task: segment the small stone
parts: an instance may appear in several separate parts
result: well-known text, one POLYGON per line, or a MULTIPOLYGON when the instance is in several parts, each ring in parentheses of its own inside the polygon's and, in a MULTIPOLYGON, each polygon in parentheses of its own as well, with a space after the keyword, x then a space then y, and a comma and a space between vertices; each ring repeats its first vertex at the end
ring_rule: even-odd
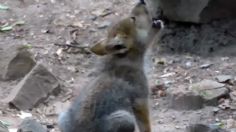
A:
POLYGON ((180 126, 175 126, 176 129, 180 129, 180 126))
POLYGON ((49 98, 50 100, 54 100, 56 97, 54 95, 50 95, 49 98))
POLYGON ((218 113, 220 109, 216 107, 216 108, 213 109, 214 114, 217 114, 218 113))
POLYGON ((106 21, 102 22, 102 23, 98 25, 98 29, 104 29, 111 25, 111 22, 107 21, 106 21))
POLYGON ((232 128, 232 130, 231 128, 229 132, 236 132, 236 128, 232 128))
POLYGON ((52 129, 56 127, 52 124, 48 124, 46 125, 48 129, 52 129))
POLYGON ((4 52, 0 52, 0 80, 15 80, 23 77, 28 73, 29 73, 31 69, 35 66, 36 63, 33 58, 31 53, 28 50, 28 48, 22 45, 20 45, 15 46, 11 46, 3 51, 4 52))
POLYGON ((7 127, 0 121, 0 132, 9 132, 7 127))
POLYGON ((16 115, 22 119, 29 118, 27 117, 32 117, 32 114, 30 113, 25 112, 21 111, 20 114, 18 114, 16 115))
POLYGON ((49 29, 43 29, 42 28, 41 33, 50 33, 49 29))
POLYGON ((58 102, 54 104, 56 114, 58 114, 64 111, 69 108, 70 104, 70 102, 68 101, 64 103, 60 102, 58 102))
POLYGON ((164 91, 165 90, 165 86, 162 84, 158 84, 160 85, 156 85, 152 87, 151 88, 152 95, 158 95, 160 91, 164 91))
POLYGON ((94 21, 99 17, 95 16, 90 16, 90 18, 93 22, 94 21))
POLYGON ((174 121, 176 118, 175 116, 171 116, 171 117, 174 121))
POLYGON ((231 108, 230 101, 229 99, 225 99, 224 102, 219 105, 219 108, 224 109, 226 109, 231 108))
POLYGON ((176 91, 176 89, 170 91, 170 89, 168 89, 168 94, 166 95, 170 95, 168 99, 169 100, 170 108, 178 110, 195 110, 203 108, 204 101, 202 97, 192 92, 182 91, 176 91))
POLYGON ((166 92, 162 90, 159 90, 158 93, 158 97, 165 97, 166 96, 166 92))
POLYGON ((216 122, 220 122, 220 119, 218 118, 215 119, 216 122))
POLYGON ((206 69, 213 65, 214 64, 204 64, 199 67, 202 69, 206 69))
POLYGON ((156 65, 158 64, 159 65, 165 65, 166 63, 166 59, 160 58, 153 58, 152 60, 155 66, 156 65))
POLYGON ((227 132, 219 127, 213 127, 209 125, 201 124, 194 124, 189 126, 188 126, 186 130, 186 132, 227 132))
POLYGON ((107 16, 113 13, 113 11, 109 9, 104 9, 106 10, 102 9, 98 9, 100 10, 96 10, 92 12, 93 15, 103 17, 107 16))
POLYGON ((173 84, 174 82, 175 81, 168 80, 164 80, 164 84, 167 86, 173 84))
POLYGON ((156 101, 155 106, 159 106, 159 103, 157 102, 156 101))
POLYGON ((224 83, 233 79, 233 76, 229 75, 218 75, 220 76, 216 76, 216 80, 221 83, 224 83))
POLYGON ((164 124, 163 120, 158 120, 157 122, 160 124, 164 124))
POLYGON ((93 28, 89 29, 89 32, 96 32, 97 30, 93 28))
POLYGON ((177 73, 172 72, 171 73, 167 73, 163 75, 160 76, 160 78, 165 78, 170 77, 175 75, 177 73))
POLYGON ((231 118, 227 120, 226 123, 226 127, 227 129, 236 128, 236 121, 233 119, 231 118))
POLYGON ((185 63, 186 67, 188 68, 192 67, 192 62, 189 61, 185 63))
POLYGON ((27 119, 24 119, 22 123, 20 125, 17 131, 22 132, 47 132, 47 130, 39 123, 35 120, 30 118, 25 118, 27 119))
POLYGON ((230 93, 230 97, 232 100, 232 101, 236 102, 236 91, 234 91, 230 93))
POLYGON ((76 21, 72 23, 72 26, 82 28, 84 27, 84 22, 82 21, 76 21))
MULTIPOLYGON (((11 127, 7 129, 11 132, 10 129, 10 128, 15 128, 19 126, 22 121, 23 120, 19 118, 14 116, 13 111, 11 111, 10 110, 7 115, 0 116, 0 127, 2 125, 6 127, 6 126, 9 127, 11 127), (11 115, 9 112, 10 112, 12 113, 11 115)), ((15 111, 14 112, 15 114, 15 111)))
POLYGON ((208 80, 204 80, 198 83, 193 84, 190 86, 193 91, 197 94, 198 94, 204 99, 206 104, 216 106, 214 105, 218 105, 218 100, 219 98, 228 94, 229 94, 229 91, 226 87, 225 89, 225 85, 217 82, 216 81, 208 80))
POLYGON ((223 61, 227 61, 231 58, 227 57, 222 57, 221 60, 223 61))
POLYGON ((98 9, 98 10, 93 11, 90 13, 96 16, 100 16, 103 12, 103 10, 102 9, 98 9))
POLYGON ((56 116, 58 114, 56 114, 54 106, 51 105, 45 108, 44 109, 43 113, 47 116, 56 116))

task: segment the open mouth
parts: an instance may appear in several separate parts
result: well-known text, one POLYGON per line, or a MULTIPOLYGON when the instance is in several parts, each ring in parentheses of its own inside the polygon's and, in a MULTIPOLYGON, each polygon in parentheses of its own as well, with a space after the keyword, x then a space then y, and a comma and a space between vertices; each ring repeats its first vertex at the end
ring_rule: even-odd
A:
POLYGON ((127 52, 128 50, 128 48, 123 44, 115 44, 117 45, 112 45, 107 47, 108 51, 109 51, 113 54, 123 54, 127 52))
POLYGON ((127 47, 122 44, 118 44, 114 46, 113 45, 113 50, 118 50, 127 49, 127 47))

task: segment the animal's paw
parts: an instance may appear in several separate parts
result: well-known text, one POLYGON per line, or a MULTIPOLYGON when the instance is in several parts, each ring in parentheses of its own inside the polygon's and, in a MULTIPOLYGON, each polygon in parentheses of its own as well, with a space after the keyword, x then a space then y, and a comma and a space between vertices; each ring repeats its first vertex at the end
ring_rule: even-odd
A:
POLYGON ((154 18, 152 20, 152 27, 161 29, 164 28, 164 22, 161 20, 154 18))

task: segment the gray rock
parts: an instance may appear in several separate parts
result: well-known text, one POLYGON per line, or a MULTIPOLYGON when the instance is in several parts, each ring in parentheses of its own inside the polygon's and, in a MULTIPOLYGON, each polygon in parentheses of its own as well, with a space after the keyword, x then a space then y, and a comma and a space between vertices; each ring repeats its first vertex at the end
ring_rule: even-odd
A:
POLYGON ((98 25, 98 29, 102 29, 106 28, 111 25, 111 22, 107 21, 106 21, 102 22, 102 23, 98 25))
POLYGON ((30 118, 25 118, 27 119, 24 119, 22 123, 20 125, 17 131, 20 132, 47 132, 47 130, 39 123, 35 120, 30 118))
POLYGON ((230 92, 230 99, 234 102, 236 102, 236 91, 232 91, 234 92, 230 92))
MULTIPOLYGON (((157 49, 159 54, 167 54, 165 53, 172 54, 184 54, 188 53, 191 54, 195 54, 199 56, 207 57, 212 56, 236 56, 236 44, 235 46, 236 41, 236 21, 232 22, 232 20, 226 20, 222 21, 217 21, 207 24, 202 24, 202 26, 197 26, 189 23, 187 27, 185 22, 180 24, 181 23, 170 22, 168 25, 166 22, 166 26, 163 32, 159 42, 155 43, 158 44, 158 49, 157 49), (224 33, 224 31, 230 32, 228 33, 232 35, 233 36, 230 36, 224 33), (172 32, 170 33, 166 32, 165 30, 171 30, 172 32), (235 23, 233 24, 228 25, 230 24, 229 23, 235 23), (172 25, 177 25, 175 26, 170 26, 172 25)), ((203 69, 210 68, 206 65, 201 65, 204 67, 198 67, 203 69)), ((214 64, 210 66, 216 67, 214 66, 218 66, 214 64)))
POLYGON ((199 124, 195 124, 191 125, 187 127, 186 132, 227 132, 227 131, 220 128, 216 126, 209 125, 199 124))
POLYGON ((24 77, 24 78, 12 91, 9 97, 8 97, 10 104, 16 107, 21 110, 26 110, 31 109, 36 105, 40 103, 46 98, 47 98, 49 94, 58 89, 60 85, 56 77, 50 72, 42 65, 41 64, 37 64, 28 75, 24 77))
POLYGON ((233 79, 233 76, 229 75, 218 75, 220 76, 216 76, 216 80, 221 83, 224 83, 233 79))
POLYGON ((234 128, 229 131, 230 132, 236 132, 236 128, 234 128))
POLYGON ((0 132, 9 132, 8 129, 5 125, 0 122, 0 132))
POLYGON ((22 46, 12 46, 6 49, 2 52, 0 54, 0 80, 14 80, 23 77, 28 73, 29 73, 31 69, 35 66, 36 63, 35 62, 32 58, 32 54, 27 50, 27 47, 25 47, 21 45, 22 46))
POLYGON ((182 91, 184 92, 173 90, 170 91, 172 92, 168 92, 169 98, 169 100, 170 108, 178 110, 195 110, 203 108, 204 101, 201 96, 198 95, 192 92, 182 91))
POLYGON ((226 25, 226 29, 228 30, 230 34, 233 34, 231 35, 235 37, 236 35, 236 20, 231 20, 233 21, 229 21, 231 22, 226 25))
POLYGON ((206 69, 212 66, 212 64, 204 64, 199 67, 202 69, 206 69))
POLYGON ((195 93, 199 95, 204 99, 206 104, 209 105, 218 105, 218 100, 219 98, 228 94, 229 94, 229 91, 226 87, 225 89, 225 85, 217 82, 216 81, 208 80, 204 80, 200 82, 192 85, 191 88, 195 93))
POLYGON ((234 0, 180 0, 147 0, 148 5, 150 5, 151 9, 155 11, 152 12, 156 12, 160 7, 163 11, 163 15, 167 17, 168 19, 176 21, 187 22, 196 22, 194 23, 208 22, 214 19, 227 18, 236 18, 236 13, 235 15, 234 10, 236 7, 236 1, 234 0))

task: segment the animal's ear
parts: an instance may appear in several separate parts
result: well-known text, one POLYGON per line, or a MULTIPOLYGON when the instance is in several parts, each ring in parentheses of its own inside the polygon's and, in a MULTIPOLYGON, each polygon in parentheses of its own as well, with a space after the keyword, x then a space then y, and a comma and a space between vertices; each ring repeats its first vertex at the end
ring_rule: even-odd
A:
POLYGON ((107 49, 106 51, 105 41, 103 41, 105 40, 101 41, 96 44, 90 48, 90 51, 96 54, 97 55, 103 56, 104 55, 108 54, 107 49))

